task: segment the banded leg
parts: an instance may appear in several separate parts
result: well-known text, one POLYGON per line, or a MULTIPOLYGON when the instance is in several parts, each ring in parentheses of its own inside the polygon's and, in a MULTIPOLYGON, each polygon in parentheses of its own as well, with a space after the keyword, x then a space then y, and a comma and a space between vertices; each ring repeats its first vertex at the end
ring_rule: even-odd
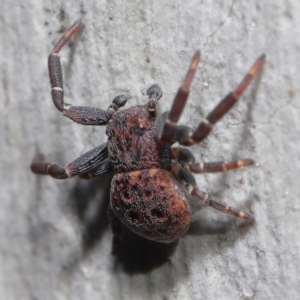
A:
POLYGON ((234 208, 226 204, 220 202, 220 200, 215 197, 211 196, 205 192, 201 191, 196 187, 195 187, 191 194, 193 196, 197 198, 201 203, 209 206, 224 213, 232 215, 238 218, 243 219, 249 222, 253 222, 254 218, 249 214, 241 210, 234 209, 234 208))
POLYGON ((100 165, 103 160, 105 160, 108 156, 106 143, 100 146, 93 149, 84 154, 63 168, 56 164, 45 162, 43 156, 40 154, 36 154, 31 164, 31 171, 36 174, 43 175, 49 175, 54 178, 59 179, 63 179, 70 178, 74 176, 86 173, 90 170, 95 168, 100 165))
MULTIPOLYGON (((184 125, 177 125, 175 128, 172 138, 169 140, 168 144, 171 145, 175 143, 176 142, 180 143, 181 140, 195 131, 191 127, 184 125)), ((168 119, 169 113, 168 111, 163 113, 163 114, 156 118, 155 123, 155 133, 158 139, 162 134, 166 122, 168 119)))
POLYGON ((224 213, 228 214, 233 215, 238 218, 243 219, 249 222, 254 221, 254 218, 249 214, 241 210, 238 210, 226 204, 224 204, 218 199, 204 192, 200 191, 196 184, 195 178, 188 170, 183 168, 179 169, 174 168, 173 172, 175 171, 177 177, 181 179, 182 182, 186 188, 193 198, 191 200, 191 208, 193 213, 201 209, 205 205, 210 206, 224 213))
POLYGON ((204 163, 203 162, 197 163, 192 163, 185 166, 190 172, 199 174, 202 173, 208 173, 223 172, 249 166, 255 164, 254 160, 248 159, 243 159, 239 160, 228 162, 221 161, 204 163))
POLYGON ((242 81, 235 90, 228 94, 213 110, 206 119, 201 122, 195 131, 191 130, 190 127, 184 126, 176 126, 183 110, 188 97, 189 87, 193 78, 199 61, 199 57, 197 57, 197 52, 192 60, 190 68, 183 84, 180 88, 175 98, 170 112, 169 117, 165 118, 165 122, 160 137, 160 142, 172 145, 176 141, 182 145, 189 146, 198 143, 202 140, 209 134, 213 127, 232 107, 239 99, 253 78, 263 66, 265 59, 265 54, 261 55, 256 61, 242 81))
POLYGON ((250 159, 242 159, 234 161, 228 162, 224 161, 210 162, 204 163, 206 162, 195 162, 195 158, 191 151, 186 148, 176 147, 171 149, 172 159, 174 159, 191 172, 196 174, 207 173, 224 172, 253 165, 255 164, 254 160, 250 159))
POLYGON ((162 91, 160 87, 157 85, 155 84, 151 86, 150 87, 147 91, 147 94, 149 98, 147 105, 149 113, 149 117, 151 120, 155 120, 156 116, 156 107, 157 103, 162 96, 162 91))
POLYGON ((107 211, 108 218, 111 225, 112 230, 113 234, 112 249, 112 254, 116 254, 118 253, 120 249, 121 239, 122 229, 120 220, 116 217, 112 210, 110 204, 107 211))
POLYGON ((58 42, 57 42, 49 56, 48 61, 48 65, 51 88, 51 93, 53 102, 57 109, 63 113, 63 115, 67 117, 75 122, 85 125, 105 125, 116 110, 122 106, 124 106, 130 97, 127 95, 122 95, 115 98, 112 103, 106 111, 102 109, 94 107, 84 106, 73 106, 64 102, 63 80, 60 59, 58 53, 74 34, 78 32, 84 25, 78 21, 69 28, 58 42))
POLYGON ((192 145, 198 143, 204 139, 210 132, 215 124, 228 112, 239 99, 252 80, 255 75, 260 71, 264 63, 265 59, 265 54, 262 54, 256 61, 253 65, 250 70, 235 90, 229 93, 213 110, 208 116, 208 117, 201 122, 198 127, 193 134, 186 136, 180 140, 180 144, 187 146, 192 145))
POLYGON ((200 53, 198 50, 193 57, 191 61, 189 69, 183 82, 176 95, 170 111, 168 117, 165 121, 161 136, 160 137, 160 142, 166 144, 172 144, 173 137, 176 130, 176 126, 179 119, 182 113, 189 95, 190 86, 194 77, 200 58, 200 53))

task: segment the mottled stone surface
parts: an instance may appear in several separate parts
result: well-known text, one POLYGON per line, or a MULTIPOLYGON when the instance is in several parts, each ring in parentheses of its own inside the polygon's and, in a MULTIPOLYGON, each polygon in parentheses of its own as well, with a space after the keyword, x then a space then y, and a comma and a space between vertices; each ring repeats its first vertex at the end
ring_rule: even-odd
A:
POLYGON ((300 264, 300 195, 299 174, 300 168, 299 139, 300 121, 299 90, 300 74, 300 4, 299 0, 227 1, 156 1, 113 1, 25 0, 17 5, 5 0, 1 2, 0 19, 0 242, 0 299, 62 299, 279 299, 298 299, 300 292, 299 282, 300 264), (206 161, 254 158, 260 166, 223 174, 197 175, 198 186, 234 206, 251 212, 257 220, 253 226, 244 226, 239 222, 209 208, 197 213, 186 236, 173 245, 160 245, 146 241, 127 232, 121 255, 116 258, 110 254, 112 234, 106 216, 110 176, 89 182, 76 179, 60 181, 47 177, 38 178, 29 172, 29 163, 37 148, 51 161, 64 165, 106 140, 104 127, 91 127, 81 126, 66 119, 56 110, 51 100, 49 80, 47 74, 47 56, 63 31, 79 18, 86 24, 81 36, 62 51, 66 103, 77 105, 91 105, 106 108, 116 95, 130 92, 133 98, 128 101, 128 105, 144 104, 146 88, 157 82, 165 93, 159 104, 161 112, 168 109, 195 51, 199 48, 202 53, 200 65, 193 84, 189 101, 181 119, 182 123, 194 126, 239 82, 255 60, 264 51, 268 56, 262 76, 251 85, 236 107, 216 125, 211 135, 202 144, 191 147, 197 159, 206 161))

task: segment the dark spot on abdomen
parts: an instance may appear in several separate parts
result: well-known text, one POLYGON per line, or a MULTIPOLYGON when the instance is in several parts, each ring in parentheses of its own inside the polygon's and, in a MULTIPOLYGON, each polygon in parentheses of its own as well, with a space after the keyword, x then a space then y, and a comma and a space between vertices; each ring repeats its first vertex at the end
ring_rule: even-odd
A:
POLYGON ((154 207, 151 211, 151 215, 156 218, 161 219, 168 219, 168 217, 164 212, 159 209, 155 208, 154 207))
POLYGON ((130 219, 132 223, 136 223, 138 222, 140 218, 139 213, 134 211, 130 211, 128 214, 128 216, 130 219))

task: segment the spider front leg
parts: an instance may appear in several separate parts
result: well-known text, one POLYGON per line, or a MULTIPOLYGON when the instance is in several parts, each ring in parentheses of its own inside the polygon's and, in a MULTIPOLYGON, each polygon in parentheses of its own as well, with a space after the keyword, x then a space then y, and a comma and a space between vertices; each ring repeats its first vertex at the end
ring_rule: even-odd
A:
POLYGON ((189 95, 190 87, 196 71, 200 58, 200 51, 197 51, 194 55, 191 61, 190 66, 184 80, 175 97, 173 104, 169 113, 165 120, 165 122, 161 134, 159 138, 160 142, 166 144, 170 144, 174 143, 173 138, 177 127, 177 123, 182 113, 189 95))
POLYGON ((84 179, 87 174, 86 173, 93 169, 98 169, 98 175, 102 174, 113 169, 106 164, 101 168, 101 162, 108 158, 108 153, 106 143, 89 151, 78 158, 64 167, 61 167, 56 164, 45 162, 43 156, 40 154, 36 154, 31 164, 31 171, 36 174, 43 175, 49 175, 54 178, 59 179, 64 179, 73 177, 81 174, 85 174, 84 179), (100 174, 100 169, 102 172, 100 174))
POLYGON ((113 113, 121 107, 125 105, 130 96, 126 95, 122 95, 115 98, 112 103, 106 111, 102 109, 94 107, 84 106, 73 106, 64 102, 63 80, 60 59, 58 53, 74 34, 78 32, 83 26, 83 23, 77 22, 71 26, 62 37, 56 44, 53 49, 49 56, 48 61, 49 74, 51 86, 51 93, 53 102, 57 109, 63 113, 63 115, 76 122, 85 125, 105 125, 111 117, 113 113))
POLYGON ((253 65, 250 70, 236 89, 227 95, 199 125, 197 129, 193 131, 188 126, 177 126, 177 123, 186 103, 190 84, 193 78, 198 62, 195 55, 192 60, 190 68, 182 86, 180 88, 175 98, 170 112, 166 120, 161 134, 160 141, 166 144, 172 144, 177 141, 182 145, 189 146, 200 142, 209 134, 213 127, 232 107, 239 99, 256 74, 261 70, 265 60, 265 56, 263 53, 253 65), (189 73, 193 75, 188 76, 189 73), (186 93, 182 92, 186 90, 186 93))
POLYGON ((186 136, 180 143, 187 146, 192 145, 198 143, 204 139, 210 132, 215 124, 227 113, 240 98, 243 93, 250 83, 255 75, 260 71, 264 63, 265 59, 265 54, 262 54, 256 61, 251 68, 247 74, 235 90, 231 92, 225 97, 221 101, 213 110, 208 116, 208 117, 201 122, 198 127, 195 131, 191 136, 186 136))
POLYGON ((213 127, 232 107, 240 98, 252 80, 255 75, 260 71, 264 63, 265 59, 265 54, 262 54, 256 61, 253 65, 250 70, 242 81, 235 90, 228 94, 213 110, 207 117, 207 118, 203 120, 195 131, 191 136, 186 138, 181 144, 187 146, 192 145, 198 143, 204 139, 209 134, 213 127))

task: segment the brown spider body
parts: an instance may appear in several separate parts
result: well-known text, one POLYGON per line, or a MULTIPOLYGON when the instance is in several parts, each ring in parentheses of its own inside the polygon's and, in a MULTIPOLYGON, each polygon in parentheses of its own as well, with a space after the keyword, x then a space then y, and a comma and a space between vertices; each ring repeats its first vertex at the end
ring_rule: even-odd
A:
POLYGON ((165 169, 169 167, 171 159, 170 147, 163 145, 159 142, 154 130, 153 131, 155 125, 153 120, 149 119, 149 113, 146 106, 135 106, 115 113, 106 125, 106 133, 108 137, 107 147, 108 149, 108 156, 112 163, 114 169, 117 173, 156 168, 161 168, 165 169))
POLYGON ((162 169, 146 169, 125 173, 120 173, 115 175, 112 181, 111 190, 111 207, 116 217, 134 232, 148 239, 164 243, 169 243, 175 241, 185 233, 189 227, 191 219, 191 212, 188 193, 185 189, 174 177, 170 172, 162 169))
POLYGON ((189 228, 192 214, 206 205, 214 208, 224 213, 230 214, 247 221, 253 221, 251 215, 222 203, 217 199, 198 189, 193 173, 206 173, 227 171, 255 164, 252 159, 242 159, 229 162, 196 162, 192 153, 187 148, 179 147, 170 147, 176 142, 180 145, 189 146, 198 143, 208 136, 213 127, 229 110, 238 100, 257 72, 263 67, 265 55, 259 57, 236 89, 229 93, 195 129, 184 125, 177 125, 189 95, 189 89, 196 71, 200 57, 199 50, 195 53, 183 82, 177 93, 170 111, 156 117, 156 104, 162 96, 162 91, 157 85, 153 85, 147 90, 148 100, 146 105, 141 105, 118 111, 118 109, 124 106, 130 97, 126 95, 120 95, 114 98, 107 110, 86 106, 74 106, 64 102, 63 84, 60 60, 58 54, 61 49, 72 36, 82 28, 82 24, 76 21, 56 44, 49 56, 48 62, 52 99, 55 106, 66 117, 78 123, 85 125, 106 125, 107 142, 87 152, 64 167, 43 161, 43 156, 37 153, 31 165, 31 169, 34 173, 42 175, 49 175, 57 179, 64 179, 76 176, 87 179, 98 176, 110 171, 115 171, 111 186, 110 203, 108 210, 108 215, 114 236, 113 241, 113 252, 117 252, 119 248, 121 233, 120 221, 134 232, 148 239, 163 243, 170 243, 181 237, 189 228))
POLYGON ((111 208, 117 218, 134 232, 151 240, 165 243, 169 243, 176 240, 186 232, 189 226, 191 217, 191 211, 189 205, 189 195, 185 189, 174 177, 169 171, 162 169, 170 169, 171 155, 170 147, 163 145, 159 142, 154 129, 155 124, 153 120, 149 118, 149 112, 146 105, 132 107, 116 113, 112 117, 106 127, 108 155, 117 173, 112 180, 110 202, 111 208))

